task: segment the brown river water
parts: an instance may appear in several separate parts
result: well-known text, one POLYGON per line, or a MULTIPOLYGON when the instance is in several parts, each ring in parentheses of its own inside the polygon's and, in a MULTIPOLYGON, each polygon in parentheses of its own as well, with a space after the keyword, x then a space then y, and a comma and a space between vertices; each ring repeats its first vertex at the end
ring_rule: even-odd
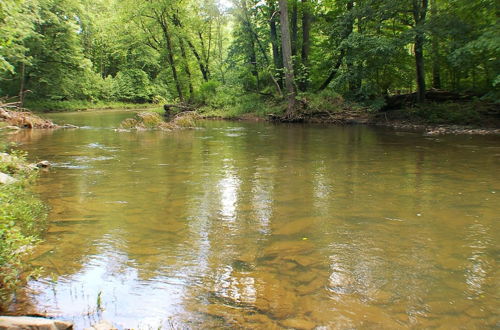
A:
POLYGON ((130 111, 109 111, 50 115, 55 121, 81 125, 81 129, 23 132, 15 138, 34 160, 48 159, 54 167, 41 175, 36 190, 51 207, 50 224, 45 240, 35 252, 31 263, 44 268, 39 279, 31 281, 13 311, 45 313, 74 322, 79 330, 103 318, 122 328, 149 329, 251 328, 256 329, 349 329, 452 328, 479 329, 500 327, 500 224, 500 137, 460 136, 425 137, 421 134, 358 126, 346 127, 212 121, 201 122, 199 129, 170 132, 150 131, 114 132, 120 121, 133 115, 130 111))

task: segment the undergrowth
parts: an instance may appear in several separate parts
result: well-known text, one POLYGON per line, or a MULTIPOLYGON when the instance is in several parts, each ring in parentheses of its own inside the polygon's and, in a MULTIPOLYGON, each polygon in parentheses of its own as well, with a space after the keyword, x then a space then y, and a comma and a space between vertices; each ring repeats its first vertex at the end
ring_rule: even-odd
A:
MULTIPOLYGON (((25 154, 18 152, 2 153, 0 155, 0 172, 12 176, 16 181, 11 184, 0 184, 0 310, 6 306, 12 298, 13 293, 19 288, 30 274, 30 268, 24 261, 24 257, 31 247, 39 241, 40 233, 45 229, 47 214, 47 210, 44 204, 31 192, 30 187, 36 177, 36 171, 26 163, 25 154)), ((6 151, 4 146, 0 151, 6 151)))
POLYGON ((417 106, 407 109, 405 109, 406 115, 409 119, 414 119, 432 124, 449 124, 472 125, 480 125, 483 120, 480 110, 481 105, 473 102, 465 103, 448 102, 446 103, 429 103, 417 106))
POLYGON ((86 101, 80 100, 62 101, 40 100, 27 100, 24 105, 28 109, 39 112, 62 112, 95 109, 144 109, 156 106, 158 106, 157 104, 147 103, 132 103, 113 101, 86 101))

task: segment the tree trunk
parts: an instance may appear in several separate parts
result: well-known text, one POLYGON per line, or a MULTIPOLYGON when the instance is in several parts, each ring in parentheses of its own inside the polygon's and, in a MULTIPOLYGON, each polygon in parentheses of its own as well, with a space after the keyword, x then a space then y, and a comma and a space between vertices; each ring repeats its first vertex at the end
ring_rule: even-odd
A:
POLYGON ((303 12, 302 19, 302 40, 301 59, 304 71, 304 75, 303 79, 300 83, 300 87, 301 91, 307 91, 308 86, 309 72, 309 64, 310 42, 310 37, 311 19, 308 0, 302 0, 302 8, 303 12))
POLYGON ((255 39, 258 43, 258 38, 254 38, 254 33, 251 26, 250 17, 248 13, 248 9, 246 0, 242 0, 242 7, 244 16, 243 18, 243 22, 246 27, 246 30, 249 49, 248 56, 249 63, 252 67, 252 75, 256 78, 257 82, 257 90, 260 84, 259 81, 259 76, 257 58, 255 48, 255 39))
POLYGON ((167 58, 170 65, 173 77, 176 87, 179 98, 179 99, 182 103, 184 100, 182 89, 182 87, 178 76, 174 58, 173 53, 173 49, 171 39, 166 20, 161 20, 160 24, 161 24, 163 32, 167 47, 167 58))
MULTIPOLYGON (((434 31, 432 37, 432 83, 433 88, 437 89, 441 89, 442 85, 441 84, 441 74, 439 50, 440 47, 439 42, 439 38, 438 34, 434 31)), ((436 19, 438 13, 437 0, 430 0, 430 6, 431 14, 433 19, 436 19)))
POLYGON ((208 50, 205 49, 205 44, 203 36, 201 32, 198 33, 198 34, 202 48, 202 55, 204 63, 204 67, 207 75, 207 78, 210 79, 209 62, 210 57, 211 39, 211 29, 210 27, 209 43, 208 50))
MULTIPOLYGON (((204 80, 207 81, 209 80, 209 76, 208 67, 205 67, 203 60, 193 44, 186 35, 184 38, 186 41, 193 54, 197 60, 201 72, 204 80)), ((172 21, 174 25, 181 29, 183 29, 183 25, 179 18, 175 13, 172 17, 172 21)))
POLYGON ((22 109, 24 103, 24 99, 25 91, 24 92, 25 86, 25 64, 23 61, 21 64, 20 81, 19 100, 19 105, 22 109))
POLYGON ((275 69, 277 69, 279 74, 278 83, 281 89, 283 87, 283 77, 282 73, 283 65, 283 60, 280 49, 277 30, 275 18, 276 16, 276 10, 274 0, 270 0, 269 3, 270 14, 269 12, 270 37, 272 46, 273 60, 275 69))
POLYGON ((346 50, 342 49, 337 60, 337 62, 331 71, 329 75, 322 84, 319 88, 318 91, 323 91, 330 83, 336 75, 342 63, 343 59, 345 55, 345 51, 346 50))
POLYGON ((198 64, 204 80, 207 82, 209 81, 209 76, 207 68, 206 68, 200 55, 197 51, 195 47, 192 43, 191 41, 187 40, 188 45, 196 59, 197 59, 198 64))
POLYGON ((258 66, 256 54, 255 49, 254 39, 252 35, 251 35, 249 39, 249 49, 250 51, 248 55, 249 55, 249 63, 252 67, 252 75, 256 78, 257 84, 257 89, 259 86, 259 81, 258 66))
POLYGON ((192 82, 192 77, 191 72, 189 66, 189 62, 186 53, 183 39, 179 36, 179 44, 181 52, 181 55, 183 59, 184 69, 188 80, 189 94, 189 100, 191 101, 194 95, 194 92, 192 82))
POLYGON ((295 111, 295 96, 296 96, 294 84, 294 76, 292 59, 290 34, 288 16, 288 11, 287 0, 279 0, 280 18, 282 46, 283 60, 285 71, 285 78, 286 94, 288 102, 287 112, 286 112, 285 116, 289 118, 293 118, 295 111))
POLYGON ((297 54, 298 32, 298 9, 297 0, 292 0, 292 7, 291 28, 291 52, 292 56, 296 56, 297 54))
MULTIPOLYGON (((346 48, 341 48, 339 56, 335 65, 331 71, 329 75, 319 88, 318 91, 322 91, 326 88, 336 75, 342 63, 343 59, 346 55, 346 48)), ((341 40, 342 41, 349 37, 353 30, 354 19, 348 19, 342 33, 341 40)), ((349 15, 354 6, 354 0, 349 0, 347 4, 347 14, 349 15)))
POLYGON ((413 14, 415 22, 415 37, 414 41, 415 45, 415 61, 416 71, 417 93, 417 100, 420 104, 425 101, 425 94, 426 88, 425 79, 424 56, 424 46, 425 38, 424 25, 427 12, 428 0, 413 0, 413 14))

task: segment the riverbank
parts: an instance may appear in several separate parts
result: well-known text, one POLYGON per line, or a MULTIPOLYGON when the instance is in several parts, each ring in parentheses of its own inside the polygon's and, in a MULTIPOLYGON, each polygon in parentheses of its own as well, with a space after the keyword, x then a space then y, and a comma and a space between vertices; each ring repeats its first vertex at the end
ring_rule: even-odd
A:
POLYGON ((25 257, 37 243, 46 226, 47 208, 37 196, 30 190, 37 176, 40 167, 47 166, 46 162, 38 165, 28 163, 25 154, 11 149, 0 139, 1 146, 0 151, 0 258, 0 310, 6 307, 13 297, 16 290, 22 286, 34 272, 26 262, 25 257))
POLYGON ((225 112, 221 109, 201 108, 200 115, 206 119, 218 119, 244 121, 261 121, 348 125, 364 125, 381 126, 401 130, 408 130, 421 132, 425 135, 462 134, 479 135, 500 135, 500 105, 494 103, 481 101, 434 103, 429 102, 419 106, 410 106, 400 109, 388 111, 375 110, 369 107, 354 103, 347 102, 338 98, 331 99, 325 98, 321 100, 301 100, 302 107, 295 117, 283 120, 282 116, 284 107, 274 103, 262 102, 255 107, 259 110, 241 113, 237 111, 225 112))

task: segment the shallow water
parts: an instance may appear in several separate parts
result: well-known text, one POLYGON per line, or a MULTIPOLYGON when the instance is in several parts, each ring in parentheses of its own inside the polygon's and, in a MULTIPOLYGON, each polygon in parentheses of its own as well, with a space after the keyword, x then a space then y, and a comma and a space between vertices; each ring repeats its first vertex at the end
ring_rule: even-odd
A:
POLYGON ((84 125, 83 129, 23 132, 16 138, 34 159, 47 159, 55 165, 40 178, 37 190, 51 207, 50 226, 45 240, 33 257, 33 265, 44 267, 41 278, 32 281, 16 308, 25 312, 44 312, 75 322, 80 329, 102 318, 127 328, 214 328, 225 327, 262 328, 444 328, 498 328, 500 324, 499 231, 500 198, 500 139, 496 137, 456 136, 429 138, 416 134, 364 127, 307 126, 228 122, 203 122, 200 129, 171 132, 116 132, 111 129, 132 112, 112 111, 51 115, 56 121, 84 125))

